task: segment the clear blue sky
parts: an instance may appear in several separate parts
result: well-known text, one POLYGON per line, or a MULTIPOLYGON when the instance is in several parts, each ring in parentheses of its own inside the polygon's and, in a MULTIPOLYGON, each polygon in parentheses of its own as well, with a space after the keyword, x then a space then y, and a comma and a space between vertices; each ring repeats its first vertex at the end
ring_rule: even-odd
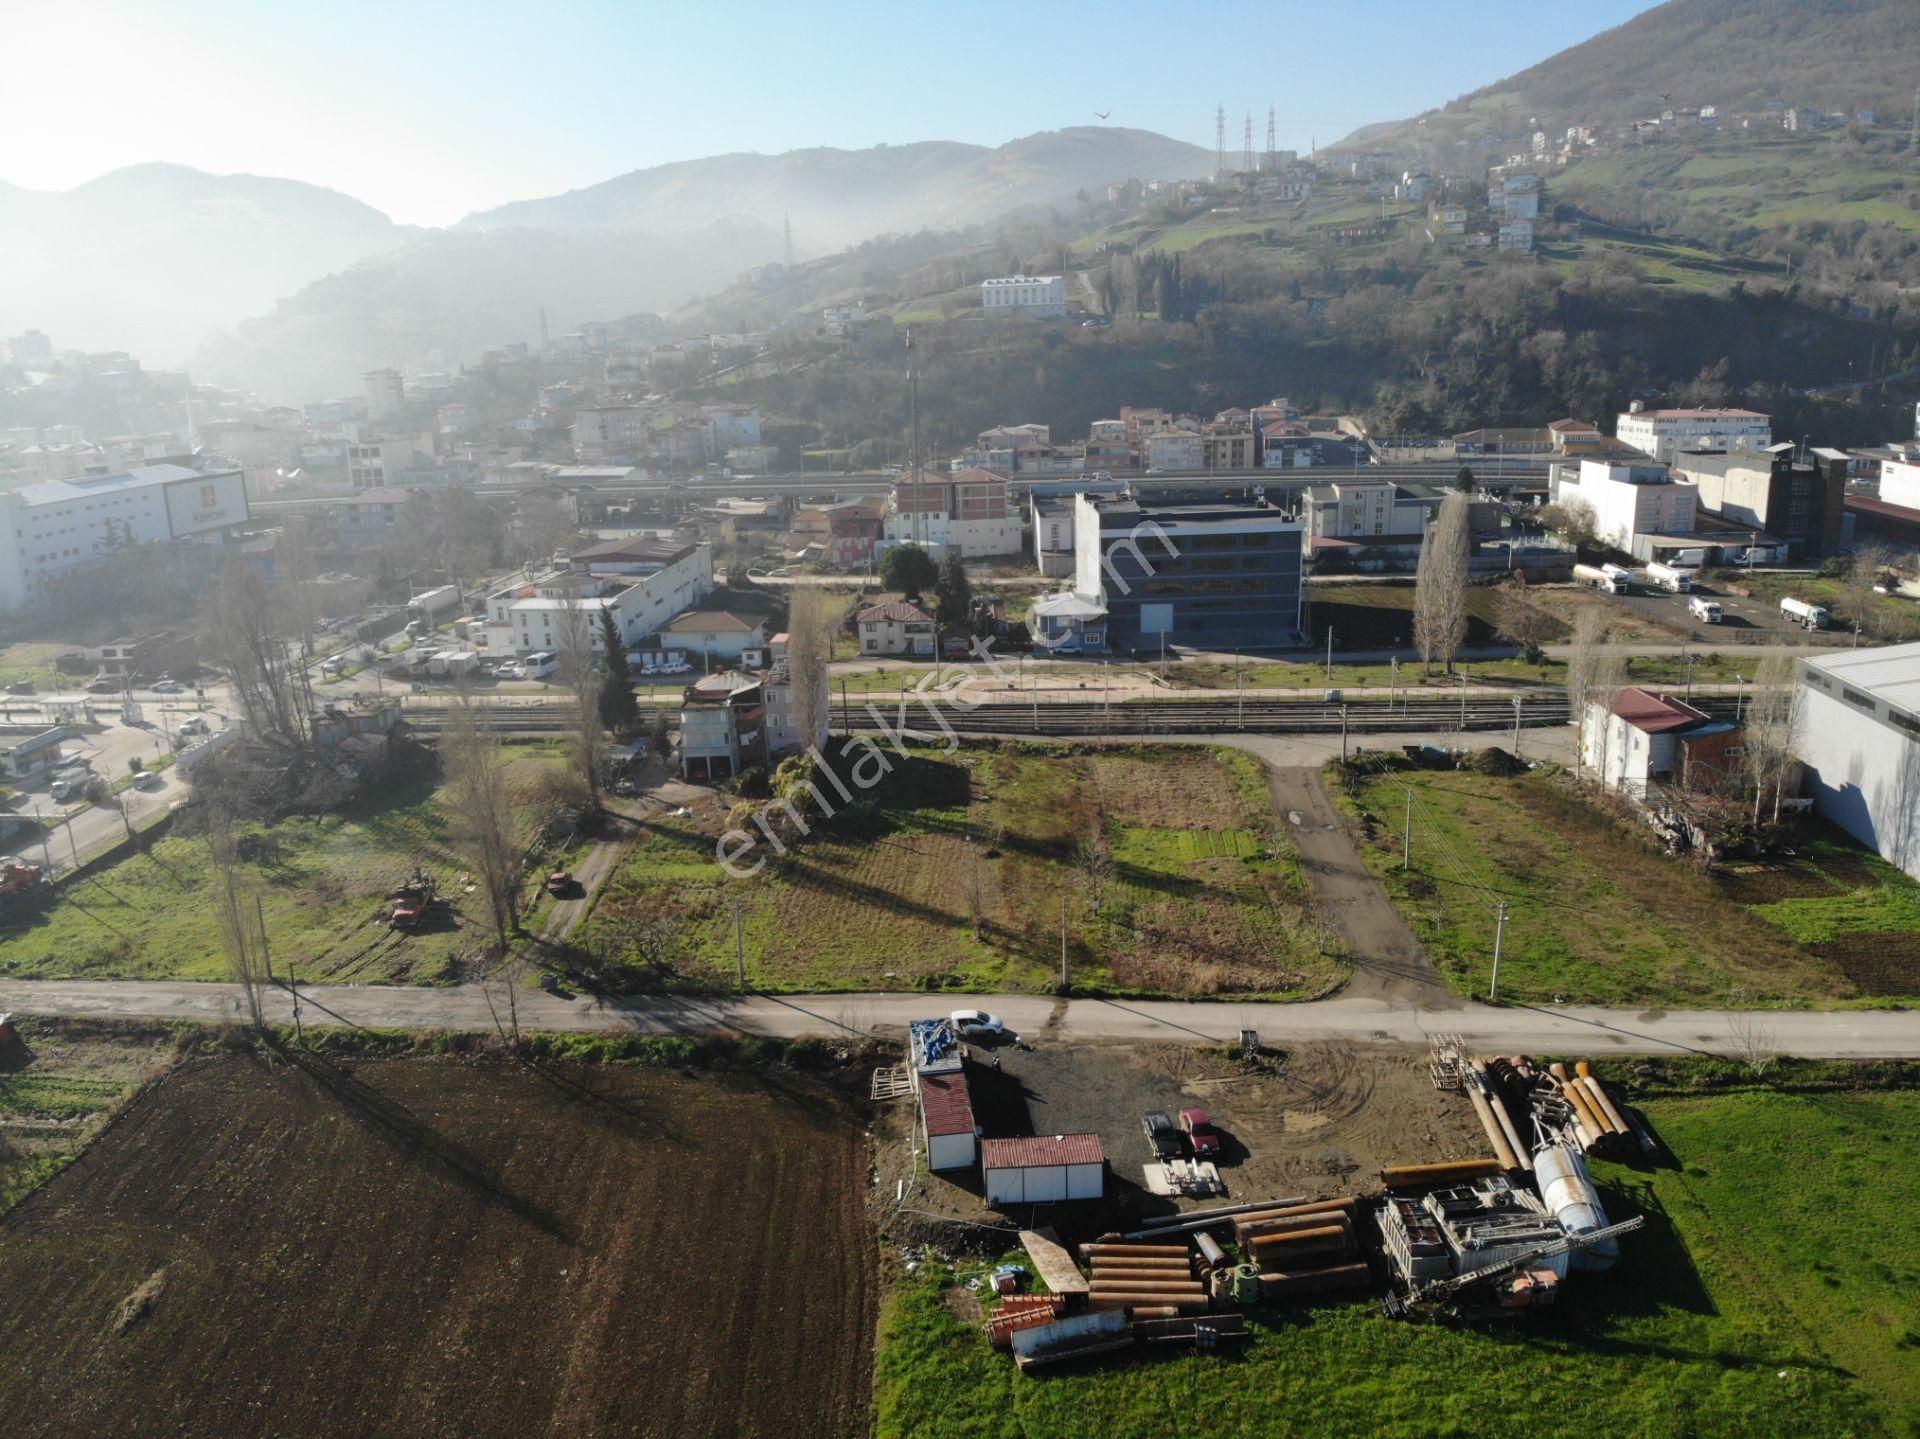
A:
POLYGON ((1410 115, 1522 68, 1649 8, 1644 0, 1384 0, 1044 5, 997 0, 936 4, 846 0, 833 4, 708 3, 302 0, 0 0, 7 112, 0 179, 35 188, 64 189, 122 165, 155 160, 297 178, 349 192, 404 222, 439 225, 494 204, 583 186, 638 167, 731 151, 948 139, 993 144, 1036 131, 1097 122, 1093 113, 1211 147, 1215 105, 1226 105, 1232 147, 1250 110, 1262 146, 1268 106, 1276 107, 1282 149, 1330 142, 1361 124, 1410 115))

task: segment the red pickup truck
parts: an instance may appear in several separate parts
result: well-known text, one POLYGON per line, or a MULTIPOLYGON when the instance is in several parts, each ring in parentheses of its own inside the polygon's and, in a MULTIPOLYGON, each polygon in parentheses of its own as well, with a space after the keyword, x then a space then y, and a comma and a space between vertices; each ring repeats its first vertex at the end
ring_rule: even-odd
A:
POLYGON ((1222 1147, 1220 1135, 1213 1127, 1208 1113, 1203 1108, 1182 1108, 1178 1115, 1180 1128, 1188 1137, 1192 1152, 1197 1156, 1219 1153, 1222 1147))

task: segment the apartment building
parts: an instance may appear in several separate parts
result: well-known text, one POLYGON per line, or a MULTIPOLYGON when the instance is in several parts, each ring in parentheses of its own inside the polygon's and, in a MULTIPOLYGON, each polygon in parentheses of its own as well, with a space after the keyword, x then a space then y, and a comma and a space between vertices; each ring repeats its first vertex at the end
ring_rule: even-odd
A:
POLYGON ((1038 318, 1060 317, 1067 313, 1064 278, 1060 276, 1034 276, 1016 275, 986 279, 980 286, 982 309, 986 316, 1026 315, 1038 318))
POLYGON ((927 470, 899 478, 894 487, 894 511, 885 524, 887 540, 953 547, 965 558, 1013 554, 1020 550, 1021 524, 1007 477, 990 470, 970 468, 948 474, 927 470))
POLYGON ((1773 442, 1769 416, 1744 409, 1691 408, 1681 409, 1647 409, 1636 400, 1627 412, 1617 416, 1616 435, 1619 442, 1665 463, 1671 463, 1676 454, 1689 451, 1716 450, 1729 452, 1767 449, 1773 442))

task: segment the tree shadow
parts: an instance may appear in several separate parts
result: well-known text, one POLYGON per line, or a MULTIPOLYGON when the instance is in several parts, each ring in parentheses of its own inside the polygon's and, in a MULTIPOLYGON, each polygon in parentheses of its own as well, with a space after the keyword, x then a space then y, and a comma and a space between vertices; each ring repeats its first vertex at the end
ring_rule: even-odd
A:
POLYGON ((508 1188, 497 1173, 481 1157, 439 1132, 414 1112, 321 1055, 270 1036, 265 1041, 274 1054, 307 1076, 322 1092, 334 1100, 369 1133, 421 1168, 460 1188, 484 1205, 503 1207, 523 1221, 569 1246, 577 1241, 571 1226, 556 1213, 508 1188))

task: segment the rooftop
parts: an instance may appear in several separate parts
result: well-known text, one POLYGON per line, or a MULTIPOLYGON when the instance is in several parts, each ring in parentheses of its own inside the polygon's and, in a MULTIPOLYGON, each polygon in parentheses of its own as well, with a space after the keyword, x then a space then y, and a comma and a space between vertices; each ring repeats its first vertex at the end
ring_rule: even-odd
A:
POLYGON ((1825 653, 1802 661, 1808 669, 1816 670, 1851 688, 1867 693, 1909 712, 1920 713, 1920 641, 1903 644, 1825 653))
POLYGON ((1620 416, 1620 420, 1643 419, 1716 419, 1768 421, 1771 416, 1750 410, 1734 408, 1676 408, 1672 409, 1655 409, 1625 412, 1620 416))
POLYGON ((1630 725, 1646 734, 1663 734, 1687 729, 1709 722, 1709 716, 1682 701, 1638 687, 1628 687, 1616 693, 1611 708, 1613 713, 1630 725))
POLYGON ((1102 1164, 1105 1157, 1099 1134, 1084 1133, 1020 1138, 989 1139, 982 1142, 982 1165, 985 1170, 1006 1169, 1055 1165, 1102 1164))
POLYGON ((857 617, 857 623, 906 622, 926 622, 933 620, 933 615, 921 606, 905 601, 893 601, 861 610, 857 617))
POLYGON ((163 485, 184 480, 208 480, 241 474, 239 470, 199 471, 172 463, 137 467, 114 474, 91 476, 77 476, 23 487, 16 492, 24 503, 32 506, 98 498, 104 494, 113 494, 163 485))
POLYGON ((663 628, 663 633, 690 633, 751 632, 762 627, 764 621, 743 617, 730 611, 718 610, 697 610, 678 615, 663 628))
POLYGON ((670 565, 694 553, 696 546, 669 542, 643 536, 611 540, 572 552, 571 558, 576 561, 621 561, 670 565))
POLYGON ((964 1134, 973 1134, 977 1127, 971 1104, 969 1087, 964 1069, 943 1073, 921 1073, 918 1078, 922 1111, 925 1117, 927 1133, 932 1136, 964 1134))

